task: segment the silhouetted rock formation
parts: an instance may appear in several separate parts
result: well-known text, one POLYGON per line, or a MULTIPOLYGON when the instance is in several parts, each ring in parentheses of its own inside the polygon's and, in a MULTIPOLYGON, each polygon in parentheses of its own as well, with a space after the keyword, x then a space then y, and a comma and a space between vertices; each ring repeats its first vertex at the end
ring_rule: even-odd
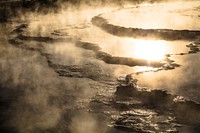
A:
POLYGON ((120 36, 137 38, 154 39, 172 40, 194 40, 199 38, 200 36, 200 31, 182 30, 163 29, 149 29, 133 28, 129 27, 131 28, 122 27, 111 24, 105 19, 100 16, 95 16, 92 20, 92 24, 113 35, 120 36))
MULTIPOLYGON (((125 79, 120 81, 120 85, 119 86, 118 85, 115 93, 117 98, 121 99, 125 99, 129 97, 130 97, 136 100, 141 101, 143 105, 147 106, 148 108, 157 109, 163 112, 171 112, 171 110, 179 123, 184 124, 200 125, 200 104, 197 103, 193 101, 188 100, 181 96, 173 95, 170 94, 163 90, 149 90, 145 88, 138 87, 136 83, 134 81, 134 85, 130 84, 131 83, 126 84, 127 79, 125 78, 123 78, 125 79)), ((122 120, 119 120, 115 122, 118 126, 118 122, 122 120)), ((132 79, 133 81, 135 80, 133 79, 132 79)), ((123 123, 122 121, 121 125, 123 123)), ((126 127, 125 124, 124 127, 126 127)))

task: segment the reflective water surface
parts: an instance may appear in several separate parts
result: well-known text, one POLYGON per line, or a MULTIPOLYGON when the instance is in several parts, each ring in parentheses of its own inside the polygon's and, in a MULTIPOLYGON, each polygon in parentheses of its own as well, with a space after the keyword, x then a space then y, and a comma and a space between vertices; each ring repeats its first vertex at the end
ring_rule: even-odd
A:
POLYGON ((1 127, 0 130, 7 132, 26 133, 42 133, 40 132, 50 133, 54 132, 67 133, 111 133, 142 132, 146 133, 167 132, 187 132, 196 133, 200 131, 200 97, 200 73, 199 69, 200 61, 199 51, 200 47, 200 35, 198 31, 200 30, 200 1, 194 1, 176 2, 145 4, 125 4, 122 6, 107 6, 95 8, 89 7, 84 7, 79 9, 69 8, 63 8, 60 12, 47 14, 31 13, 24 14, 20 17, 11 19, 11 23, 7 23, 1 24, 0 51, 0 75, 4 75, 0 78, 0 87, 1 91, 0 100, 3 104, 0 114, 3 114, 1 127), (150 29, 149 34, 155 34, 159 36, 160 31, 166 33, 169 39, 154 38, 146 37, 143 33, 146 29, 150 29), (120 30, 127 33, 127 35, 134 34, 134 29, 130 28, 142 29, 137 34, 141 34, 142 37, 121 36, 115 32, 120 30), (98 22, 99 25, 95 25, 91 20, 100 15, 108 23, 98 22), (181 36, 177 33, 182 33, 189 36, 196 35, 195 39, 187 39, 175 36, 181 36), (104 29, 106 27, 110 32, 104 29), (195 30, 195 32, 188 32, 195 30))
POLYGON ((102 16, 109 20, 110 23, 113 24, 120 26, 131 27, 143 28, 148 29, 175 29, 184 30, 188 29, 193 30, 198 30, 200 29, 199 24, 199 2, 200 1, 196 0, 195 1, 179 2, 160 3, 150 4, 146 4, 140 5, 135 7, 135 6, 117 10, 110 13, 104 14, 102 16), (126 20, 127 16, 130 19, 126 20))

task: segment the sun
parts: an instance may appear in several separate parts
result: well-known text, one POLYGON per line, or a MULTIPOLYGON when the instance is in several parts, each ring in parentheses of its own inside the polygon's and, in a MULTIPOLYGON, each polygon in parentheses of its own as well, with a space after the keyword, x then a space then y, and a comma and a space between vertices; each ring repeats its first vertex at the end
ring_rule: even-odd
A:
POLYGON ((134 58, 143 59, 150 61, 160 61, 164 59, 165 57, 165 53, 166 55, 167 50, 166 46, 163 41, 157 40, 137 40, 134 44, 131 51, 134 58))

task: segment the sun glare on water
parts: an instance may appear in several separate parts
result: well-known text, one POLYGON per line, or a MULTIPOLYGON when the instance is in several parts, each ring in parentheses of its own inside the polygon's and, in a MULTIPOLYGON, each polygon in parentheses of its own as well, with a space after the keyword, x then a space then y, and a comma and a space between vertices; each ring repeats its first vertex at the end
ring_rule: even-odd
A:
POLYGON ((135 58, 148 60, 149 61, 160 61, 164 59, 165 57, 166 52, 167 54, 167 48, 164 42, 162 41, 157 41, 159 40, 154 41, 150 40, 138 40, 134 43, 133 47, 129 50, 129 53, 131 53, 131 56, 135 58))

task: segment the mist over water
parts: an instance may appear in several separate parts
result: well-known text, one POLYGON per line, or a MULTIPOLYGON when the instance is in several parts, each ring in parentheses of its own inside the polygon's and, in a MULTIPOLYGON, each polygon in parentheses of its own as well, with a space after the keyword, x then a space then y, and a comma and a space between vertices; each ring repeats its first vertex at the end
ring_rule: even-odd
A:
POLYGON ((200 14, 199 9, 200 5, 199 1, 177 1, 173 0, 163 1, 148 1, 150 0, 127 1, 90 1, 86 0, 78 1, 62 1, 41 1, 26 3, 11 1, 0 2, 0 13, 6 16, 0 18, 0 66, 0 102, 2 106, 0 108, 0 132, 5 133, 100 133, 151 132, 188 132, 195 133, 199 132, 200 121, 199 88, 200 84, 199 62, 200 58, 199 53, 200 44, 199 17, 200 14))

